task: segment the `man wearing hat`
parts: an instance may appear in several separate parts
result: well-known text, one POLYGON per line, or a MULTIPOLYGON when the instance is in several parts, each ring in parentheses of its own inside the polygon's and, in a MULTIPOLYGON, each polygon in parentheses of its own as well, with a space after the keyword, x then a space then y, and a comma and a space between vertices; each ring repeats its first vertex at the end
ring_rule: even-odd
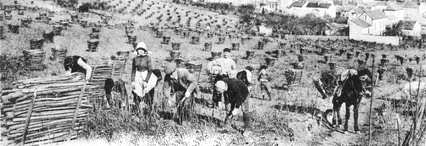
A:
MULTIPOLYGON (((237 74, 235 61, 231 58, 231 51, 228 47, 223 50, 223 57, 215 59, 207 64, 207 73, 209 74, 212 85, 213 86, 217 81, 222 79, 231 77, 236 78, 236 74, 237 74)), ((222 101, 222 96, 218 94, 217 93, 215 88, 213 88, 213 106, 217 107, 220 101, 222 101)))
POLYGON ((321 69, 319 73, 313 76, 313 81, 315 86, 322 96, 323 99, 325 99, 329 97, 329 95, 335 94, 334 93, 337 88, 337 82, 339 78, 341 72, 343 72, 343 68, 338 68, 336 62, 331 62, 329 63, 328 64, 328 68, 326 69, 321 69))
MULTIPOLYGON (((132 92, 136 106, 137 104, 138 106, 144 96, 156 86, 157 77, 154 75, 152 75, 152 63, 151 59, 148 55, 148 52, 146 48, 146 44, 144 42, 140 42, 135 49, 137 56, 133 58, 132 67, 131 77, 132 85, 133 92, 132 92)), ((152 98, 154 97, 147 97, 149 98, 145 99, 145 103, 151 103, 153 99, 152 98)))
POLYGON ((222 75, 229 76, 227 77, 235 78, 236 74, 236 65, 235 61, 231 58, 231 49, 227 48, 226 47, 223 51, 222 66, 222 75))
MULTIPOLYGON (((175 97, 175 98, 177 109, 178 114, 174 114, 179 120, 183 120, 180 117, 184 110, 187 111, 191 102, 191 100, 187 100, 191 97, 195 96, 196 92, 197 81, 195 76, 190 73, 187 69, 183 68, 178 68, 176 67, 176 63, 169 63, 166 67, 164 71, 166 75, 165 75, 163 87, 164 96, 171 101, 171 96, 175 97), (182 107, 186 107, 183 110, 182 107)), ((181 121, 179 121, 179 124, 181 124, 181 121)), ((169 104, 171 104, 170 101, 169 104)))

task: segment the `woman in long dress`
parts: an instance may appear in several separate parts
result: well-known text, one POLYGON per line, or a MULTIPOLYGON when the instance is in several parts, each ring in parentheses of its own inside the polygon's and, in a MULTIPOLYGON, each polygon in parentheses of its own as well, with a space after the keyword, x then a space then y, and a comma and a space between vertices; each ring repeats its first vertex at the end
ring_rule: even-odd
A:
POLYGON ((151 110, 153 102, 153 96, 147 93, 152 90, 155 86, 157 82, 157 76, 155 76, 152 72, 152 62, 150 56, 148 56, 148 51, 144 42, 140 42, 135 49, 137 56, 133 59, 131 76, 132 86, 132 92, 136 106, 139 107, 140 104, 143 99, 145 101, 143 102, 149 106, 149 110, 151 110))

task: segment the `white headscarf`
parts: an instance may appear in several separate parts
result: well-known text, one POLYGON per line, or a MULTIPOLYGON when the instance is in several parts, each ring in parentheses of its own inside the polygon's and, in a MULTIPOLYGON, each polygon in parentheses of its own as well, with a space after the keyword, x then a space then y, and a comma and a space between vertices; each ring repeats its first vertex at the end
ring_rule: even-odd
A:
POLYGON ((215 85, 217 89, 223 91, 227 91, 228 87, 226 83, 223 81, 218 81, 215 85))

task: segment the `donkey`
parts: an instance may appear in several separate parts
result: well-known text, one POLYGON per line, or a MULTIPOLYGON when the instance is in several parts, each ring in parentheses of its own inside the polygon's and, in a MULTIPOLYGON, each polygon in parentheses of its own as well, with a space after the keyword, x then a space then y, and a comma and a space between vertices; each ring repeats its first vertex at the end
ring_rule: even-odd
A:
POLYGON ((350 106, 353 106, 354 127, 354 131, 359 134, 358 119, 359 107, 362 97, 367 96, 368 98, 370 94, 369 87, 372 87, 367 83, 371 84, 370 80, 372 79, 372 73, 367 69, 362 69, 358 71, 357 70, 357 74, 349 74, 347 78, 343 81, 340 95, 335 94, 332 100, 333 106, 333 125, 335 125, 337 120, 339 126, 342 122, 340 115, 340 107, 344 102, 346 106, 346 111, 344 127, 344 131, 348 131, 348 121, 350 117, 350 109, 349 111, 350 106))

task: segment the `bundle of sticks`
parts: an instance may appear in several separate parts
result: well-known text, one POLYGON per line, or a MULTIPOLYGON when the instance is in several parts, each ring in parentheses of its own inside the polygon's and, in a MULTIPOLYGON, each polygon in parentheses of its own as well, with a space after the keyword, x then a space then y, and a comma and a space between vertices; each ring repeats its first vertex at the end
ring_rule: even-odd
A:
POLYGON ((104 64, 102 65, 94 65, 92 74, 91 78, 91 82, 92 82, 96 85, 103 85, 106 79, 111 77, 112 76, 113 68, 110 64, 104 64))
POLYGON ((130 51, 118 51, 116 56, 113 56, 112 61, 113 65, 112 76, 119 77, 123 74, 124 74, 125 69, 128 59, 130 55, 130 51))
POLYGON ((32 70, 43 70, 45 66, 44 65, 43 63, 45 55, 45 51, 44 53, 43 50, 39 49, 35 49, 33 50, 24 50, 23 52, 26 63, 27 66, 32 70))
POLYGON ((92 95, 90 90, 95 89, 92 83, 83 81, 83 77, 77 78, 78 74, 72 74, 72 75, 36 78, 18 81, 12 84, 12 88, 3 89, 1 95, 0 110, 1 108, 1 135, 7 139, 2 143, 8 145, 19 143, 35 145, 36 144, 43 144, 56 142, 78 138, 76 137, 84 129, 85 120, 93 106, 89 104, 89 99, 92 95))
POLYGON ((60 49, 54 48, 51 49, 52 55, 51 59, 54 60, 56 60, 60 62, 61 63, 63 62, 66 57, 67 53, 67 49, 63 48, 58 48, 60 49))
MULTIPOLYGON (((90 98, 90 102, 95 104, 97 106, 103 104, 104 98, 104 88, 105 80, 112 77, 113 67, 112 65, 111 67, 111 63, 104 62, 100 64, 93 65, 93 70, 90 82, 95 86, 95 90, 92 93, 92 97, 90 98)), ((96 109, 98 109, 98 107, 93 107, 96 109)))

